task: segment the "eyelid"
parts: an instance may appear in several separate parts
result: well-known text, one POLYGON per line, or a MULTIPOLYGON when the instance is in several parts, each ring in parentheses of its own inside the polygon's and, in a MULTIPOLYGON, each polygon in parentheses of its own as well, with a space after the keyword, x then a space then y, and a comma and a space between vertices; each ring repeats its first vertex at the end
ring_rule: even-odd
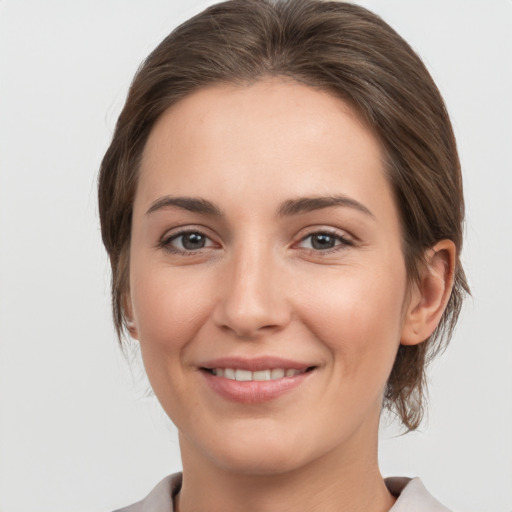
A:
POLYGON ((201 227, 189 226, 174 227, 174 230, 168 230, 160 239, 157 244, 157 248, 162 249, 168 253, 189 256, 194 255, 205 250, 208 250, 216 246, 219 246, 210 235, 207 234, 207 230, 201 227), (202 247, 195 250, 180 249, 172 246, 171 243, 175 240, 187 234, 198 234, 206 238, 211 244, 205 247, 202 247))
MULTIPOLYGON (((214 237, 208 234, 209 230, 201 226, 178 226, 167 231, 160 239, 157 244, 157 249, 162 249, 172 254, 191 256, 216 247, 218 248, 222 246, 215 241, 214 237), (208 245, 195 249, 181 249, 171 245, 173 241, 185 235, 195 233, 205 237, 208 245)), ((331 227, 315 226, 311 226, 306 233, 302 233, 297 240, 293 243, 292 248, 297 248, 317 254, 327 254, 348 248, 355 245, 356 242, 354 237, 346 231, 331 227), (311 247, 300 247, 307 239, 320 234, 327 235, 334 238, 337 243, 331 248, 320 249, 311 247)))
POLYGON ((324 249, 306 248, 301 248, 319 254, 328 254, 328 253, 344 249, 355 245, 354 237, 349 234, 345 231, 330 227, 323 227, 319 226, 319 227, 310 228, 308 232, 300 237, 298 241, 294 245, 296 246, 302 243, 306 240, 316 235, 322 234, 331 236, 341 243, 336 243, 332 248, 324 249))

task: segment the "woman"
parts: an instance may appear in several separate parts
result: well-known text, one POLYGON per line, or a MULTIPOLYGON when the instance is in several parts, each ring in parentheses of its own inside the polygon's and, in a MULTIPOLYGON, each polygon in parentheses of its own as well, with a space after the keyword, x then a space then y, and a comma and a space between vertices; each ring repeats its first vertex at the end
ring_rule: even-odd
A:
POLYGON ((378 17, 352 4, 306 0, 283 2, 233 0, 212 7, 177 28, 152 52, 136 76, 100 171, 99 198, 103 240, 111 261, 114 320, 120 339, 125 330, 140 343, 144 365, 155 394, 179 432, 184 473, 164 479, 146 499, 125 510, 227 511, 232 510, 363 510, 367 511, 448 510, 431 497, 418 479, 381 479, 377 458, 378 423, 382 407, 395 411, 408 431, 416 428, 422 419, 425 363, 449 340, 467 287, 460 261, 464 207, 459 163, 451 126, 439 92, 420 60, 403 40, 378 17))

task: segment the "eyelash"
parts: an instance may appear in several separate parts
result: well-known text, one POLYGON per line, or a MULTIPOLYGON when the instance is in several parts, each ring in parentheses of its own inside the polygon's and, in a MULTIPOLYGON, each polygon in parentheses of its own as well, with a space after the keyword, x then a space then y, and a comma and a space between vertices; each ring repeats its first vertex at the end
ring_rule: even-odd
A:
MULTIPOLYGON (((312 254, 321 255, 328 255, 343 249, 354 246, 354 242, 348 238, 335 231, 325 229, 323 230, 315 231, 308 234, 299 240, 299 244, 314 236, 321 235, 326 235, 335 239, 336 242, 340 242, 330 249, 302 248, 312 254)), ((195 229, 190 229, 186 230, 182 230, 167 237, 165 237, 158 243, 158 247, 172 254, 187 256, 193 256, 197 254, 203 249, 207 249, 210 247, 202 247, 197 250, 183 250, 175 248, 170 244, 174 241, 186 235, 194 234, 199 235, 210 241, 212 240, 202 231, 195 229)))
POLYGON ((182 230, 169 236, 165 237, 159 242, 158 246, 169 253, 187 256, 191 256, 195 255, 204 248, 201 248, 197 250, 185 250, 177 249, 170 244, 175 240, 186 235, 195 234, 199 235, 203 237, 208 240, 212 240, 205 233, 197 229, 185 229, 187 230, 182 230))
POLYGON ((334 247, 327 249, 323 249, 305 248, 310 254, 321 255, 328 255, 347 248, 354 246, 354 242, 350 239, 333 230, 324 229, 322 230, 312 232, 305 236, 301 238, 300 243, 302 243, 307 240, 315 236, 322 235, 326 235, 333 238, 337 242, 334 247))

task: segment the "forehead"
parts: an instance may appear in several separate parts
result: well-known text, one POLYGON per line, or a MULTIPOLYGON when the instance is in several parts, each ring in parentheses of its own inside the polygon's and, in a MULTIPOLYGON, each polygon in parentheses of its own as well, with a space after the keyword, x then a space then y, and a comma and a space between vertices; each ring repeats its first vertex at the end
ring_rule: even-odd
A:
POLYGON ((381 147, 377 139, 348 104, 329 93, 296 82, 273 78, 245 86, 218 85, 202 89, 188 96, 167 110, 155 124, 144 149, 136 203, 148 204, 161 194, 186 195, 197 195, 217 201, 219 194, 227 198, 235 192, 247 196, 265 195, 269 201, 274 197, 340 193, 352 195, 355 200, 371 200, 371 195, 377 195, 389 187, 384 173, 381 147))

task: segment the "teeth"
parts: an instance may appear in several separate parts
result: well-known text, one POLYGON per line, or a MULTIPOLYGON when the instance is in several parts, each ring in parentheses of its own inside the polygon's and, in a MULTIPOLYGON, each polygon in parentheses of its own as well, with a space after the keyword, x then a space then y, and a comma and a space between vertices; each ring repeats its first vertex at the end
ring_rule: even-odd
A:
POLYGON ((238 381, 249 381, 253 380, 252 377, 252 373, 251 371, 236 369, 235 372, 235 379, 238 381))
POLYGON ((236 380, 235 377, 235 370, 233 369, 228 368, 224 369, 224 377, 232 380, 236 380))
POLYGON ((266 381, 271 379, 271 370, 261 370, 263 371, 258 371, 252 372, 252 380, 261 381, 266 381))
POLYGON ((286 377, 292 377, 304 373, 306 369, 302 370, 278 368, 261 370, 252 372, 248 370, 228 368, 211 368, 211 373, 216 376, 244 382, 253 381, 265 381, 279 379, 286 377))
POLYGON ((277 368, 271 370, 271 379, 276 379, 283 378, 285 375, 285 371, 286 370, 277 368))

